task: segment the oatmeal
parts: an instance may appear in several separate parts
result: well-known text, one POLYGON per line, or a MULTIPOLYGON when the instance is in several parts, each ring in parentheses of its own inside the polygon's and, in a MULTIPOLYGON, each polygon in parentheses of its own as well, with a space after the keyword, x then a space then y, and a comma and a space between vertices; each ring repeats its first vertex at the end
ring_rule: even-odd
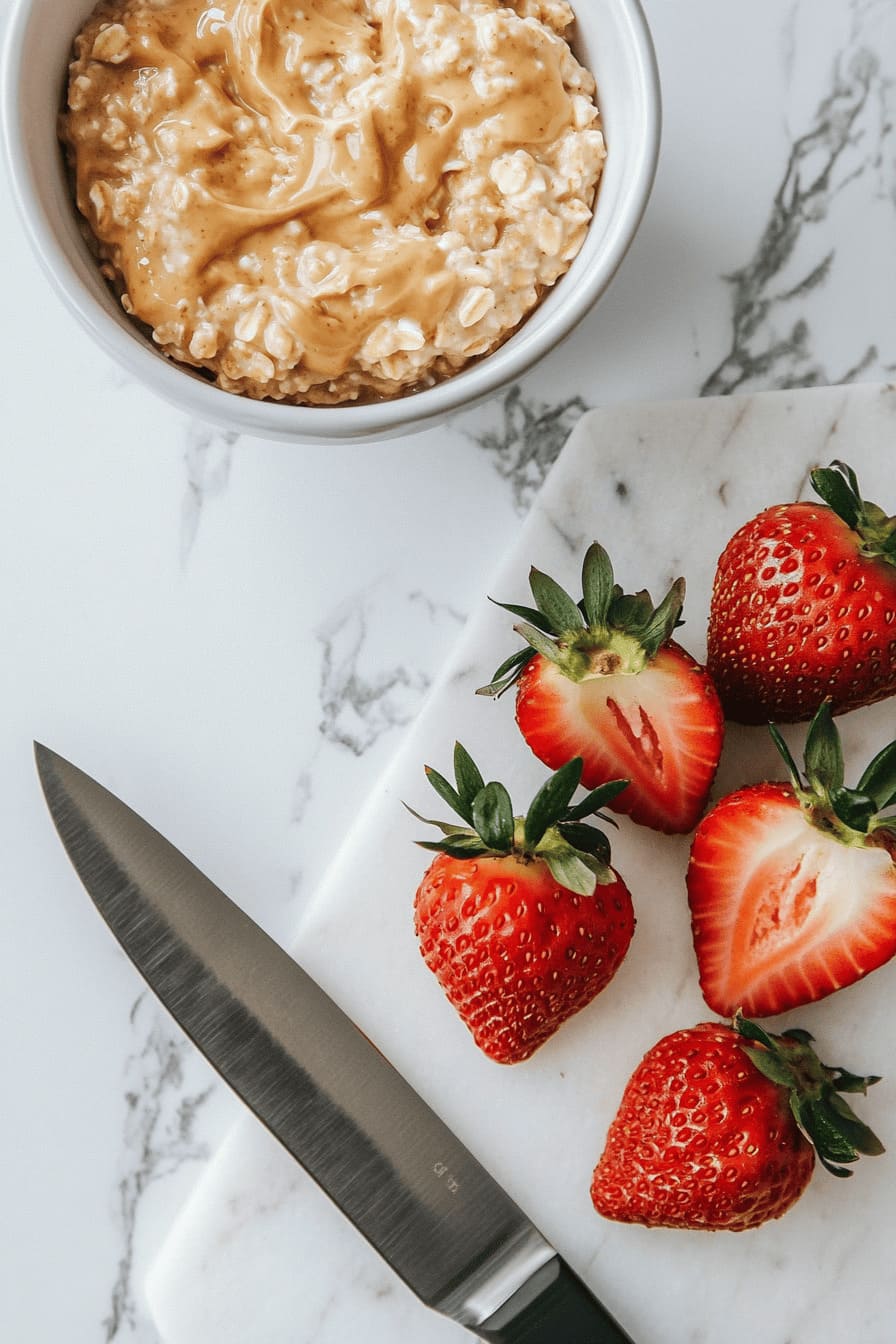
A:
POLYGON ((564 0, 224 0, 213 6, 193 0, 103 0, 77 39, 60 131, 94 249, 125 310, 151 330, 155 342, 174 360, 206 370, 227 391, 297 403, 329 404, 393 396, 438 382, 505 340, 569 266, 584 240, 605 155, 592 76, 577 62, 565 38, 574 16, 564 0))

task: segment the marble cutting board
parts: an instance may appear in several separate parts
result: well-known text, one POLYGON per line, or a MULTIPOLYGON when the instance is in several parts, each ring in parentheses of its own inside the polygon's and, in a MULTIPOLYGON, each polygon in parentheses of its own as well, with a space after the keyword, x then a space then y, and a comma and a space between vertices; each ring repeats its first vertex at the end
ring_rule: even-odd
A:
MULTIPOLYGON (((411 898, 428 857, 411 843, 423 830, 401 806, 402 798, 427 815, 443 815, 422 774, 424 761, 447 773, 456 736, 471 750, 487 777, 503 777, 520 811, 544 777, 516 731, 510 695, 496 703, 472 695, 516 644, 506 616, 484 597, 526 602, 530 562, 575 588, 584 547, 596 536, 607 546, 626 589, 648 586, 656 598, 679 573, 689 581, 681 643, 702 658, 714 560, 735 528, 766 504, 810 494, 808 468, 841 456, 856 466, 867 497, 892 502, 896 477, 896 388, 860 386, 606 409, 589 413, 578 423, 498 575, 483 577, 483 600, 394 762, 356 824, 299 929, 293 951, 503 1184, 641 1344, 831 1344, 848 1335, 869 1344, 890 1344, 896 1292, 890 1265, 896 1136, 896 1039, 887 1022, 896 987, 896 962, 863 983, 782 1019, 813 1031, 826 1061, 885 1076, 860 1108, 894 1154, 861 1162, 848 1182, 818 1171, 801 1202, 781 1221, 741 1235, 652 1230, 611 1224, 595 1216, 588 1197, 589 1178, 626 1079, 646 1048, 664 1033, 709 1017, 697 985, 683 883, 689 839, 657 836, 621 819, 613 858, 632 890, 638 922, 631 952, 611 986, 524 1065, 503 1069, 480 1056, 419 957, 411 923, 411 898)), ((468 1333, 422 1309, 254 1118, 245 1113, 205 1172, 154 1266, 147 1290, 165 1344, 382 1344, 405 1336, 420 1344, 468 1340, 468 1333)), ((730 727, 715 794, 781 772, 765 730, 730 727)), ((879 744, 896 736, 896 704, 889 702, 841 719, 846 755, 856 777, 879 744)))

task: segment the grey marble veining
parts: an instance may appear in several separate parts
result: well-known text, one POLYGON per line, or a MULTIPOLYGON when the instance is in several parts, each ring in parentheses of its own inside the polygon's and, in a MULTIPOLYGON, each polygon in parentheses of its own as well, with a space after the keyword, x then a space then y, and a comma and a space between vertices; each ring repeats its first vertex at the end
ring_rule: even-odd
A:
POLYGON ((589 407, 580 395, 566 399, 559 403, 548 403, 529 395, 517 383, 502 396, 495 409, 500 415, 499 426, 466 431, 489 457, 495 469, 508 484, 517 512, 525 515, 575 423, 589 407))
POLYGON ((179 1032, 173 1032, 169 1018, 146 990, 134 1002, 129 1016, 136 1047, 126 1060, 124 1082, 125 1111, 120 1160, 122 1169, 117 1184, 116 1212, 122 1248, 111 1292, 108 1313, 102 1323, 104 1344, 119 1344, 123 1340, 149 1341, 156 1337, 154 1329, 144 1319, 134 1282, 135 1244, 144 1201, 153 1184, 189 1164, 207 1160, 210 1146, 196 1134, 198 1116, 211 1094, 211 1083, 194 1090, 190 1076, 194 1063, 192 1048, 179 1032))
POLYGON ((379 666, 368 672, 363 667, 371 616, 369 604, 363 600, 353 602, 335 613, 317 632, 321 648, 320 731, 324 738, 360 756, 386 730, 405 724, 412 718, 421 696, 429 684, 426 673, 401 666, 379 666))
MULTIPOLYGON (((732 290, 730 349, 701 384, 701 395, 713 395, 767 387, 789 388, 841 383, 892 371, 896 349, 881 350, 875 341, 857 341, 848 363, 833 367, 819 353, 815 337, 817 300, 823 297, 851 240, 837 237, 831 223, 835 206, 858 217, 871 201, 896 206, 896 162, 892 139, 896 105, 896 80, 883 55, 896 39, 896 16, 891 5, 875 0, 852 0, 846 8, 850 28, 831 59, 825 83, 815 106, 790 129, 791 143, 759 242, 750 258, 725 278, 732 290)), ((817 6, 794 4, 782 31, 786 71, 791 82, 803 76, 799 63, 800 47, 817 6)))
POLYGON ((180 557, 182 565, 186 565, 197 536, 204 507, 208 501, 223 494, 229 485, 233 454, 240 435, 220 431, 196 422, 188 424, 184 463, 186 480, 181 515, 180 557))

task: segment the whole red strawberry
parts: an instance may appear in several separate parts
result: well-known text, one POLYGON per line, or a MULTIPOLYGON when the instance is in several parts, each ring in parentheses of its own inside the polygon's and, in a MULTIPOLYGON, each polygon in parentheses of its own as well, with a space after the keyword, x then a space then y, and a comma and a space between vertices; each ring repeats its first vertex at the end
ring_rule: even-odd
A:
POLYGON ((791 784, 763 783, 726 796, 701 823, 694 838, 687 878, 695 948, 704 998, 713 1010, 726 1016, 739 1007, 750 1016, 771 1016, 826 996, 866 975, 896 955, 896 815, 883 815, 882 810, 896 803, 896 741, 882 750, 866 770, 855 789, 845 788, 841 745, 827 702, 818 711, 807 736, 804 781, 779 733, 772 731, 790 771, 791 784))
POLYGON ((822 699, 828 698, 837 714, 896 694, 896 520, 862 498, 854 471, 837 461, 830 468, 812 472, 812 484, 825 503, 801 502, 768 508, 739 530, 728 544, 719 561, 712 594, 708 640, 708 665, 728 718, 745 723, 809 720, 822 699))
POLYGON ((604 833, 582 822, 626 784, 616 780, 572 806, 571 800, 581 778, 582 762, 575 759, 551 777, 534 798, 525 818, 514 817, 508 792, 499 782, 486 783, 464 747, 455 747, 456 787, 427 767, 428 780, 468 825, 431 822, 443 832, 443 840, 419 842, 424 848, 441 851, 424 876, 415 898, 415 926, 423 957, 481 1049, 499 1063, 516 1063, 529 1057, 566 1019, 589 1003, 611 980, 629 948, 635 924, 631 899, 623 880, 609 867, 609 844, 604 833))
POLYGON ((705 1023, 667 1035, 647 1053, 628 1082, 593 1176, 591 1195, 597 1212, 615 1221, 698 1230, 747 1230, 783 1215, 803 1193, 812 1175, 816 1156, 835 1176, 851 1175, 841 1164, 855 1162, 860 1154, 880 1154, 884 1147, 844 1101, 842 1092, 865 1092, 877 1077, 861 1077, 819 1063, 808 1033, 795 1029, 774 1037, 738 1016, 733 1024, 705 1023))
POLYGON ((703 812, 720 756, 724 727, 718 695, 706 671, 670 637, 679 622, 684 596, 684 579, 678 579, 657 609, 646 591, 627 596, 615 582, 607 551, 595 542, 587 550, 582 570, 583 598, 578 604, 548 576, 533 568, 529 580, 537 608, 498 604, 523 619, 515 628, 529 645, 506 660, 480 694, 498 695, 517 681, 516 721, 535 756, 554 769, 575 756, 583 758, 583 782, 589 789, 621 775, 630 781, 629 787, 609 805, 639 823, 667 833, 688 833, 703 812))

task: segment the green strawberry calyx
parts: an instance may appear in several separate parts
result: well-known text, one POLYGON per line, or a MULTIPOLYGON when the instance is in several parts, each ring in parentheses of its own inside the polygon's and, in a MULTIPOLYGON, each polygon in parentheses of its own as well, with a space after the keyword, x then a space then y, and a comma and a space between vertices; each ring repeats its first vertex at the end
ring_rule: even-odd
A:
POLYGON ((525 816, 515 816, 507 788, 497 781, 486 783, 466 749, 457 742, 454 751, 455 786, 428 765, 424 770, 431 785, 467 825, 461 826, 424 817, 408 806, 413 817, 442 831, 442 839, 416 842, 423 848, 466 860, 484 856, 512 856, 523 863, 544 860, 558 884, 580 895, 592 895, 597 885, 610 885, 618 879, 610 867, 610 844, 606 834, 583 820, 591 815, 616 825, 599 810, 629 785, 627 780, 608 781, 573 805, 572 798, 581 781, 583 762, 578 756, 563 766, 538 790, 525 816))
POLYGON ((614 580, 612 565, 606 550, 596 541, 586 550, 582 570, 583 598, 577 603, 556 581, 532 566, 529 578, 535 608, 509 603, 495 603, 521 620, 513 628, 528 644, 501 664, 489 684, 478 689, 477 694, 496 696, 502 694, 517 680, 527 664, 539 654, 552 661, 569 679, 578 682, 599 676, 640 673, 679 626, 685 591, 685 580, 679 577, 656 608, 647 590, 627 595, 614 580))
POLYGON ((842 1165, 856 1162, 860 1155, 879 1155, 885 1151, 880 1139, 857 1116, 843 1097, 843 1093, 867 1093, 868 1087, 881 1080, 877 1075, 860 1076, 843 1069, 822 1064, 812 1046, 813 1037, 804 1030, 789 1027, 782 1035, 772 1035, 737 1012, 732 1022, 733 1029, 739 1034, 744 1052, 763 1075, 787 1091, 791 1111, 799 1129, 813 1146, 822 1165, 834 1176, 847 1177, 853 1173, 842 1165))
POLYGON ((849 465, 835 460, 828 468, 819 468, 811 473, 811 482, 816 492, 824 501, 860 538, 859 552, 865 557, 881 559, 896 567, 896 517, 889 517, 880 506, 862 499, 855 472, 849 465))
POLYGON ((810 725, 806 740, 804 758, 805 780, 775 724, 769 724, 769 730, 787 766, 796 796, 809 822, 846 844, 863 847, 874 842, 891 849, 896 840, 896 814, 886 814, 886 809, 896 804, 896 740, 884 748, 874 757, 854 789, 844 785, 844 763, 839 733, 832 717, 830 700, 821 704, 810 725))

